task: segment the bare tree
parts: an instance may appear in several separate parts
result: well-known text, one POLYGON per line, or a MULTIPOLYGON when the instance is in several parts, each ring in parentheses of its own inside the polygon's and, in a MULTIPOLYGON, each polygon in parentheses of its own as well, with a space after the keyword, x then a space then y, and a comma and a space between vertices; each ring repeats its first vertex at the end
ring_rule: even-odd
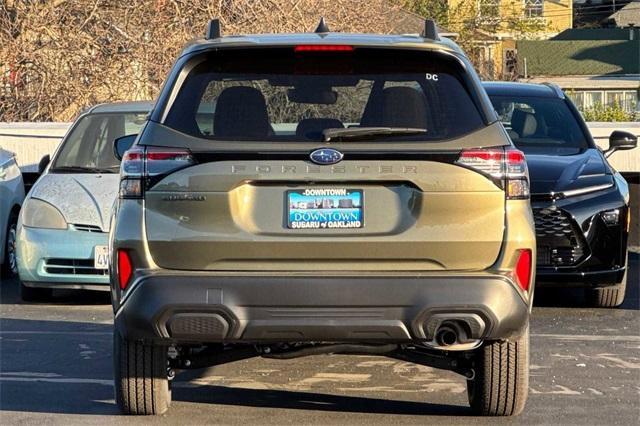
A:
POLYGON ((220 16, 224 33, 230 34, 289 32, 303 32, 313 30, 320 16, 325 16, 332 30, 341 31, 390 33, 403 12, 399 3, 382 0, 368 0, 365 8, 360 0, 134 0, 126 2, 103 0, 0 0, 0 121, 22 121, 69 120, 84 108, 95 103, 134 99, 153 99, 157 94, 173 61, 187 40, 202 35, 209 19, 220 16))

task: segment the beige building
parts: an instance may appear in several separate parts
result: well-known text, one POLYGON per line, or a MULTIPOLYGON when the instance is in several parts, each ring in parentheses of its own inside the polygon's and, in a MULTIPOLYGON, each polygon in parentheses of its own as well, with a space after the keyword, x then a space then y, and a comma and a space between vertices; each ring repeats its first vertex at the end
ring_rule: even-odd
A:
POLYGON ((461 25, 474 24, 475 32, 473 39, 474 50, 470 52, 482 76, 489 79, 513 79, 516 75, 516 40, 529 39, 548 39, 567 29, 573 28, 573 0, 449 0, 450 20, 452 30, 461 25))

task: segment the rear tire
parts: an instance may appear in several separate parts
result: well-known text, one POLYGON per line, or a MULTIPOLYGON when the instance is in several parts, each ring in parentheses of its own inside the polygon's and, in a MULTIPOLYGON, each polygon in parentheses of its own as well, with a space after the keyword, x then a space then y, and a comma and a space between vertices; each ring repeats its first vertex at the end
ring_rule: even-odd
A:
POLYGON ((39 301, 44 301, 48 299, 52 296, 52 289, 48 288, 29 287, 20 282, 20 288, 21 300, 26 302, 39 301))
POLYGON ((171 395, 167 373, 167 347, 123 339, 118 332, 114 330, 114 365, 115 399, 120 410, 123 414, 138 415, 157 415, 165 413, 169 407, 171 400, 171 395))
POLYGON ((626 291, 627 277, 627 271, 625 271, 622 282, 610 286, 585 289, 585 296, 590 307, 611 308, 620 306, 624 301, 626 291))
POLYGON ((482 348, 477 350, 474 362, 475 368, 475 378, 467 381, 468 400, 475 415, 490 416, 512 416, 520 414, 524 408, 528 394, 529 372, 529 334, 528 329, 520 338, 513 341, 503 342, 486 342, 482 348))
POLYGON ((3 277, 9 279, 17 275, 16 240, 17 242, 17 229, 18 213, 11 213, 7 226, 5 241, 0 242, 4 245, 4 259, 2 259, 2 268, 1 272, 3 277))

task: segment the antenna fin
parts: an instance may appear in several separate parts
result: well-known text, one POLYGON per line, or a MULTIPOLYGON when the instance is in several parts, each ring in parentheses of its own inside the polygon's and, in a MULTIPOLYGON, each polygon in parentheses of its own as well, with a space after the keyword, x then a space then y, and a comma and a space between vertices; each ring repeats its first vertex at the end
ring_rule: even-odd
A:
POLYGON ((325 21, 324 17, 321 17, 318 25, 314 32, 317 33, 326 33, 330 32, 330 30, 327 25, 325 21))

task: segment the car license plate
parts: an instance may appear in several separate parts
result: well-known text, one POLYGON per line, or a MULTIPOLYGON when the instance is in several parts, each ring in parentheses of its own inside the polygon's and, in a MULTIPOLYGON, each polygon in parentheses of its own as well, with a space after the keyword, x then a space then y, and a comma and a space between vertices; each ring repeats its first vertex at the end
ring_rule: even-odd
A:
POLYGON ((286 192, 287 204, 287 221, 289 229, 329 229, 362 228, 364 224, 363 206, 364 200, 363 190, 353 189, 331 188, 313 188, 301 190, 290 190, 286 192))
POLYGON ((94 269, 108 269, 109 261, 109 257, 108 246, 95 246, 94 251, 94 269))

